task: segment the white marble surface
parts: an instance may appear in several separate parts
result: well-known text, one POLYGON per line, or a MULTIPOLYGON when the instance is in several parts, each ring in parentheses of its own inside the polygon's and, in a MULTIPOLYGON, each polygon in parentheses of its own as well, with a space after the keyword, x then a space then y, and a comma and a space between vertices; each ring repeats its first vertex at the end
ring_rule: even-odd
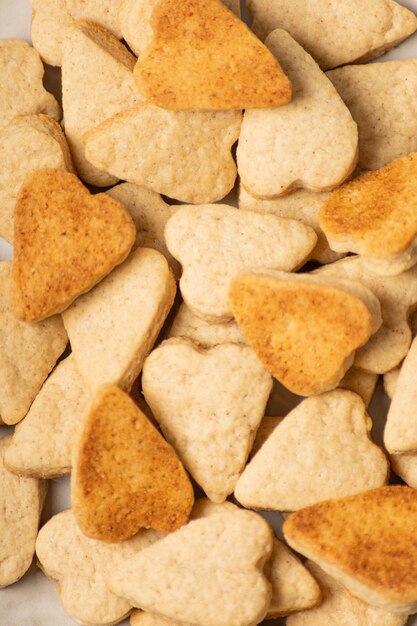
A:
MULTIPOLYGON (((66 615, 60 605, 54 583, 48 580, 34 564, 20 582, 0 591, 0 626, 74 626, 75 622, 66 615)), ((30 42, 30 21, 31 9, 28 0, 0 0, 0 38, 21 38, 30 42)), ((43 522, 54 514, 69 507, 69 478, 64 478, 51 481, 43 515, 43 522)), ((386 412, 387 402, 380 385, 371 406, 370 412, 374 420, 374 439, 381 444, 384 418, 386 412)), ((410 58, 417 57, 417 34, 385 56, 383 60, 410 58)), ((296 402, 296 398, 284 390, 278 389, 268 410, 278 415, 288 412, 288 407, 296 402)), ((56 70, 47 67, 46 84, 60 98, 56 70)), ((0 261, 12 258, 12 247, 0 238, 0 261)), ((273 513, 265 515, 278 531, 280 523, 279 517, 273 513)), ((417 0, 401 0, 402 4, 417 12, 417 0)), ((4 436, 13 429, 0 427, 0 437, 4 436)), ((409 626, 417 626, 417 616, 410 619, 409 626)), ((285 624, 284 619, 265 623, 278 625, 285 624)), ((122 626, 127 626, 129 621, 125 621, 122 626)))

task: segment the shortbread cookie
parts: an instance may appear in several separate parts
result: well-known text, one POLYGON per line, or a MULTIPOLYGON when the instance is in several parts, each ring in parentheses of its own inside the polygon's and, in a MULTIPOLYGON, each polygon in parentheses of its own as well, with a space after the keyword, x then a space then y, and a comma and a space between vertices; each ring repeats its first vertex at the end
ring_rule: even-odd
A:
POLYGON ((417 87, 417 60, 401 60, 373 64, 348 66, 331 71, 327 75, 335 86, 358 125, 359 133, 359 167, 365 170, 374 170, 382 167, 397 159, 417 151, 417 112, 412 105, 417 87))
POLYGON ((119 385, 123 389, 129 391, 156 339, 174 300, 176 289, 175 281, 165 258, 157 251, 145 248, 139 248, 129 256, 127 260, 91 291, 80 298, 63 314, 64 323, 69 336, 75 360, 82 376, 92 391, 106 383, 119 385))
POLYGON ((5 456, 5 462, 8 468, 18 474, 46 478, 59 477, 71 471, 73 449, 81 431, 83 417, 89 401, 89 394, 84 382, 79 373, 72 354, 60 363, 46 381, 33 403, 25 418, 16 429, 5 456))
POLYGON ((358 281, 372 292, 379 299, 383 323, 378 332, 373 335, 366 345, 358 350, 355 357, 355 365, 369 372, 377 374, 383 374, 393 369, 401 362, 408 352, 412 338, 409 320, 410 313, 417 306, 417 266, 394 277, 382 277, 372 272, 366 261, 362 258, 357 256, 344 259, 320 269, 315 273, 320 276, 330 276, 358 281))
POLYGON ((263 445, 273 432, 278 425, 283 421, 284 417, 270 416, 264 416, 257 431, 255 439, 250 454, 250 459, 260 450, 263 445))
POLYGON ((408 620, 408 616, 383 611, 364 603, 350 594, 340 583, 326 573, 317 565, 311 561, 307 561, 306 567, 319 583, 323 596, 323 601, 319 606, 290 616, 287 620, 287 626, 405 626, 408 620))
POLYGON ((248 346, 233 344, 222 344, 207 350, 200 349, 187 339, 173 338, 165 342, 150 354, 144 365, 142 383, 145 398, 167 439, 174 447, 186 468, 203 489, 209 498, 215 502, 223 502, 233 491, 237 480, 244 467, 265 409, 272 386, 271 378, 248 346))
POLYGON ((65 37, 66 29, 73 24, 73 19, 69 13, 66 4, 66 0, 29 0, 32 6, 31 37, 35 48, 39 53, 45 63, 54 66, 62 66, 62 49, 63 41, 65 37))
POLYGON ((120 29, 119 20, 119 15, 121 0, 65 0, 66 9, 74 20, 90 20, 102 26, 108 30, 120 40, 123 36, 120 29))
POLYGON ((0 441, 0 588, 13 584, 23 576, 30 566, 35 550, 35 543, 44 499, 46 492, 46 483, 33 478, 25 478, 17 476, 9 471, 4 464, 4 456, 12 437, 3 437, 0 441))
POLYGON ((263 363, 276 379, 291 391, 299 395, 315 395, 336 387, 354 361, 355 351, 367 342, 371 336, 380 328, 382 321, 379 302, 371 292, 358 282, 308 274, 290 274, 283 272, 260 270, 240 274, 232 282, 230 296, 233 313, 247 340, 263 363))
POLYGON ((232 279, 243 269, 269 268, 290 271, 302 266, 317 242, 317 237, 311 228, 297 221, 235 209, 226 205, 202 205, 194 207, 182 207, 169 221, 165 230, 165 235, 167 246, 173 256, 182 264, 183 272, 180 282, 181 293, 187 305, 194 313, 210 322, 229 322, 233 317, 229 299, 229 290, 232 279))
MULTIPOLYGON (((151 43, 153 36, 152 28, 150 23, 153 10, 158 0, 121 0, 121 4, 119 14, 120 27, 124 38, 132 51, 138 56, 143 55, 151 43)), ((240 0, 223 0, 223 4, 232 11, 238 17, 240 17, 240 0)))
POLYGON ((324 70, 356 61, 366 61, 380 56, 412 34, 417 28, 417 17, 410 11, 393 0, 374 0, 371 5, 368 0, 352 0, 347 4, 334 0, 248 0, 248 7, 254 18, 253 30, 263 40, 273 29, 282 28, 288 31, 316 60, 324 70))
POLYGON ((68 340, 61 318, 57 316, 36 324, 19 321, 13 313, 10 300, 11 286, 11 262, 0 262, 0 379, 2 383, 0 393, 0 423, 15 424, 25 416, 47 377, 65 348, 68 340))
POLYGON ((303 401, 276 427, 241 475, 236 485, 235 496, 240 503, 249 508, 284 511, 293 511, 326 499, 343 497, 385 485, 389 474, 389 465, 383 452, 370 439, 372 424, 361 398, 349 391, 339 389, 303 401))
POLYGON ((29 115, 43 113, 57 120, 60 120, 60 108, 54 97, 44 89, 42 81, 44 70, 41 60, 37 51, 25 42, 17 39, 0 39, 0 90, 1 94, 0 105, 0 132, 15 117, 19 115, 29 115))
POLYGON ((72 172, 73 168, 69 149, 62 129, 51 117, 40 115, 21 116, 14 119, 0 134, 0 161, 2 165, 0 171, 0 236, 13 243, 14 215, 14 209, 19 191, 26 177, 35 170, 46 168, 60 169, 72 172))
POLYGON ((156 107, 150 103, 144 103, 112 117, 84 135, 86 155, 92 163, 116 176, 183 202, 201 203, 221 200, 233 187, 238 172, 230 150, 239 136, 242 117, 240 111, 170 111, 156 107))
POLYGON ((150 20, 152 39, 144 54, 140 56, 134 71, 135 79, 142 94, 156 105, 167 109, 182 110, 220 110, 277 107, 287 103, 291 98, 291 84, 273 55, 257 38, 246 25, 218 0, 182 0, 181 4, 174 0, 160 0, 154 6, 150 20))
POLYGON ((417 489, 417 453, 408 454, 394 454, 390 455, 391 466, 394 473, 402 479, 406 484, 415 489, 417 489))
POLYGON ((369 172, 342 186, 333 192, 329 200, 320 211, 320 225, 329 240, 332 249, 342 252, 355 252, 362 255, 367 260, 374 271, 385 276, 397 275, 415 265, 417 258, 417 205, 415 183, 417 172, 417 153, 413 153, 375 172, 369 172))
POLYGON ((157 611, 160 615, 175 621, 198 624, 202 626, 253 626, 263 620, 269 606, 271 595, 271 586, 263 573, 264 566, 271 556, 273 545, 272 531, 264 520, 252 512, 226 508, 223 512, 195 520, 124 562, 123 569, 111 573, 107 579, 110 589, 119 596, 127 598, 132 605, 151 612, 157 611))
POLYGON ((98 390, 84 419, 81 437, 76 449, 71 484, 71 501, 78 525, 87 536, 109 542, 123 541, 133 536, 142 528, 152 528, 159 531, 173 532, 188 520, 194 501, 193 488, 185 471, 174 450, 140 410, 129 396, 115 386, 105 385, 98 390))
POLYGON ((78 527, 72 511, 68 510, 55 515, 43 526, 36 542, 36 552, 40 567, 48 577, 56 581, 59 598, 65 610, 75 621, 92 626, 112 626, 118 623, 131 612, 132 606, 128 601, 112 593, 106 583, 106 578, 112 570, 120 568, 123 572, 123 561, 160 539, 163 535, 152 530, 139 532, 133 539, 117 544, 110 544, 87 538, 78 527))
POLYGON ((166 338, 177 337, 185 337, 191 339, 192 342, 204 348, 209 348, 220 344, 229 343, 239 343, 243 344, 247 343, 239 326, 233 321, 221 324, 210 324, 196 315, 183 303, 182 303, 178 310, 168 334, 166 338))
POLYGON ((354 392, 361 397, 366 407, 368 407, 374 394, 378 380, 378 375, 366 371, 356 367, 352 366, 347 372, 337 387, 354 392))
POLYGON ((387 486, 346 498, 322 502, 294 513, 284 524, 283 531, 290 546, 318 564, 324 571, 332 576, 357 597, 373 606, 396 613, 409 614, 417 610, 417 567, 415 538, 417 530, 417 491, 404 486, 387 486))
POLYGON ((145 612, 138 610, 132 613, 130 617, 130 626, 185 626, 179 623, 163 617, 154 613, 145 612))
POLYGON ((388 414, 387 419, 384 436, 385 445, 388 451, 393 454, 403 454, 407 452, 417 452, 417 421, 416 417, 417 399, 417 391, 415 383, 415 376, 417 361, 417 339, 414 339, 410 349, 403 363, 395 388, 388 414))
POLYGON ((394 369, 386 373, 383 378, 384 390, 389 399, 392 400, 397 385, 401 370, 401 366, 399 366, 394 369))
POLYGON ((87 183, 98 186, 113 185, 118 179, 104 171, 97 170, 85 157, 82 139, 83 134, 118 112, 130 107, 143 100, 133 78, 133 72, 135 57, 107 30, 92 22, 81 21, 67 29, 63 43, 62 74, 63 105, 66 135, 78 173, 87 183))
POLYGON ((14 311, 18 318, 33 321, 41 320, 63 311, 80 295, 88 291, 125 260, 136 238, 136 228, 126 208, 119 202, 104 194, 92 195, 74 174, 52 169, 36 170, 27 177, 19 192, 14 213, 14 257, 12 269, 12 300, 14 311))
POLYGON ((179 277, 181 273, 181 269, 180 265, 172 256, 169 252, 166 246, 164 236, 164 230, 167 222, 172 215, 178 210, 178 206, 167 204, 160 195, 146 188, 130 183, 124 183, 114 187, 108 191, 106 193, 123 204, 128 210, 135 224, 137 231, 136 241, 134 245, 134 249, 138 247, 146 247, 155 249, 162 253, 166 258, 175 276, 179 277))
POLYGON ((284 196, 268 200, 263 200, 252 195, 240 184, 239 191, 239 208, 242 209, 260 213, 268 213, 276 215, 279 217, 294 219, 303 222, 314 229, 318 238, 316 246, 311 253, 310 258, 322 264, 330 263, 341 258, 343 254, 332 251, 324 234, 319 225, 319 212, 322 206, 326 203, 330 196, 330 192, 314 192, 307 190, 301 189, 284 196))
POLYGON ((293 84, 293 99, 286 107, 264 110, 250 110, 245 112, 237 152, 238 168, 242 184, 251 194, 266 199, 275 197, 298 188, 305 188, 314 191, 328 191, 339 185, 354 171, 358 156, 358 129, 348 109, 332 84, 310 56, 289 34, 282 30, 276 30, 268 37, 266 44, 279 60, 293 84))

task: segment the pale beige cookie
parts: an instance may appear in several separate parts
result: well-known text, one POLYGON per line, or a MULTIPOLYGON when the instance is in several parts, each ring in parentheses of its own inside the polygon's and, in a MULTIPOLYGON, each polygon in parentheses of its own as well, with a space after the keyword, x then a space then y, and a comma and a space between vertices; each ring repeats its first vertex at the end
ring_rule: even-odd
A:
POLYGON ((61 66, 62 62, 62 45, 65 37, 66 29, 73 24, 73 19, 69 13, 66 6, 66 0, 30 0, 32 7, 31 34, 34 47, 39 53, 43 61, 53 66, 61 66))
POLYGON ((0 46, 0 131, 4 129, 13 118, 19 115, 29 115, 41 113, 48 115, 57 120, 60 120, 60 108, 53 95, 49 93, 44 89, 42 81, 44 73, 44 69, 38 52, 24 41, 15 39, 0 39, 0 46))
POLYGON ((73 620, 89 626, 112 626, 117 624, 130 614, 132 607, 128 601, 111 592, 106 582, 106 578, 112 570, 124 571, 123 561, 161 538, 164 535, 152 530, 139 532, 133 539, 117 544, 111 544, 87 538, 78 527, 72 509, 57 514, 43 526, 36 542, 36 552, 40 567, 48 577, 57 582, 57 590, 62 606, 73 620))
POLYGON ((73 449, 82 428, 82 421, 89 399, 89 394, 76 366, 73 356, 71 355, 60 363, 44 384, 25 418, 16 429, 5 456, 7 467, 17 474, 47 478, 59 477, 71 471, 73 449))
POLYGON ((331 250, 324 234, 319 225, 319 212, 322 206, 326 203, 330 196, 329 192, 314 192, 302 189, 283 196, 267 200, 263 200, 252 195, 240 184, 239 191, 239 208, 242 209, 260 213, 268 213, 276 215, 279 217, 294 219, 303 222, 314 229, 317 235, 318 239, 316 246, 311 253, 310 258, 322 264, 330 263, 342 257, 342 253, 337 253, 331 250))
POLYGON ((373 64, 348 66, 331 71, 327 75, 338 91, 358 125, 359 133, 359 167, 365 170, 374 170, 382 167, 397 159, 417 151, 417 113, 413 105, 417 86, 417 60, 400 60, 373 64))
POLYGON ((417 566, 415 537, 417 530, 417 491, 403 486, 386 486, 349 497, 322 502, 296 512, 288 518, 283 527, 284 535, 290 546, 319 565, 325 572, 333 577, 355 596, 375 607, 396 613, 409 615, 417 610, 417 566))
POLYGON ((372 423, 359 396, 351 392, 340 389, 307 399, 297 406, 274 430, 241 475, 236 485, 235 496, 240 503, 249 508, 284 511, 293 511, 326 499, 351 495, 386 484, 389 472, 388 462, 384 454, 370 439, 372 423))
POLYGON ((35 170, 49 168, 73 171, 71 157, 65 137, 60 126, 50 117, 41 114, 16 117, 0 134, 0 161, 2 165, 0 171, 0 236, 13 243, 14 209, 18 193, 26 177, 35 170))
POLYGON ((204 348, 208 348, 225 343, 239 343, 243 344, 247 343, 239 326, 233 321, 227 323, 211 324, 196 315, 187 307, 185 303, 182 303, 175 317, 166 338, 179 337, 185 337, 190 339, 196 344, 204 348))
POLYGON ((305 565, 319 583, 322 592, 323 600, 319 606, 290 616, 287 620, 286 626, 405 626, 409 616, 401 615, 380 610, 365 603, 351 595, 340 583, 326 573, 312 561, 307 561, 305 565))
POLYGON ((165 258, 157 251, 146 248, 139 248, 130 255, 127 260, 91 291, 78 299, 63 315, 64 323, 69 335, 74 357, 79 370, 87 385, 92 391, 106 383, 113 383, 128 391, 141 370, 145 358, 150 351, 160 331, 174 300, 176 289, 175 281, 165 258))
POLYGON ((355 366, 375 374, 383 374, 393 369, 401 362, 408 352, 412 338, 412 334, 409 322, 410 313, 417 306, 417 270, 416 266, 394 277, 383 277, 372 272, 365 259, 358 256, 346 258, 323 268, 314 273, 320 276, 327 276, 337 278, 343 278, 357 281, 370 290, 379 299, 383 323, 380 329, 370 339, 365 346, 358 350, 355 357, 355 366))
POLYGON ((122 570, 112 572, 108 578, 108 583, 113 592, 128 599, 131 604, 147 611, 154 612, 175 621, 198 624, 202 626, 254 626, 264 619, 271 599, 271 586, 263 573, 264 566, 271 556, 273 545, 272 531, 264 520, 252 512, 226 508, 221 512, 191 522, 125 562, 122 570))
POLYGON ((254 18, 253 29, 262 40, 274 29, 282 28, 288 31, 316 60, 324 70, 356 61, 366 61, 380 56, 412 34, 417 28, 417 19, 413 13, 393 0, 375 0, 371 3, 367 0, 351 0, 348 4, 335 0, 248 0, 248 7, 254 18))
POLYGON ((278 425, 283 421, 284 417, 268 416, 264 416, 261 422, 257 431, 256 435, 250 454, 250 459, 260 450, 263 445, 273 432, 278 425))
POLYGON ((384 440, 387 450, 393 454, 403 454, 409 452, 417 452, 417 421, 416 417, 417 399, 417 389, 415 383, 415 379, 417 363, 417 339, 414 339, 410 349, 402 365, 398 379, 396 383, 392 399, 387 418, 384 436, 384 440))
POLYGON ((417 153, 413 153, 374 172, 368 172, 335 190, 320 211, 320 225, 327 237, 332 248, 340 252, 354 252, 363 256, 373 271, 384 276, 396 276, 416 264, 417 256, 417 197, 416 193, 417 153))
POLYGON ((35 550, 35 545, 42 508, 46 491, 46 483, 33 478, 19 477, 9 471, 4 464, 4 456, 10 443, 11 437, 2 437, 0 441, 0 588, 13 584, 23 576, 30 567, 35 550))
POLYGON ((57 316, 36 324, 19 321, 12 312, 10 299, 11 287, 11 262, 0 262, 0 379, 2 383, 0 394, 0 422, 8 424, 16 424, 25 416, 47 377, 65 348, 68 340, 61 318, 57 316))
POLYGON ((73 470, 71 480, 71 501, 78 525, 87 536, 107 542, 121 542, 133 537, 143 528, 152 528, 159 531, 172 532, 187 522, 194 503, 193 487, 176 453, 128 395, 114 385, 104 385, 96 393, 83 420, 82 433, 75 450, 73 470))
POLYGON ((248 346, 233 344, 222 344, 206 350, 197 347, 189 339, 173 338, 165 342, 148 356, 143 369, 142 384, 145 398, 168 441, 173 445, 186 468, 212 501, 221 502, 232 493, 238 478, 244 467, 265 409, 272 386, 271 378, 248 346))
POLYGON ((394 369, 384 374, 383 382, 384 386, 384 390, 389 399, 392 400, 396 389, 401 370, 401 365, 394 369))
POLYGON ((143 99, 133 79, 133 69, 136 59, 114 36, 101 26, 92 22, 80 21, 67 29, 63 43, 62 78, 63 109, 66 135, 78 173, 85 182, 98 186, 107 186, 116 183, 117 179, 104 171, 97 170, 85 157, 82 139, 83 134, 118 112, 134 105, 143 99))
POLYGON ((167 222, 172 215, 178 210, 178 206, 167 204, 160 195, 146 188, 130 183, 123 183, 114 187, 108 191, 106 193, 123 204, 128 210, 135 224, 137 231, 136 241, 134 247, 146 247, 155 249, 162 253, 166 258, 170 266, 176 277, 180 277, 181 271, 180 264, 175 260, 169 252, 166 246, 164 236, 164 230, 167 222))
POLYGON ((232 282, 230 296, 233 313, 250 345, 273 376, 292 392, 299 395, 315 395, 332 389, 337 386, 354 361, 355 351, 367 342, 372 335, 380 328, 382 321, 379 302, 372 292, 358 282, 308 274, 293 274, 268 270, 240 273, 232 282))
POLYGON ((297 221, 281 218, 268 214, 262 215, 257 213, 239 210, 226 205, 203 205, 194 207, 182 207, 169 221, 165 230, 165 237, 167 246, 171 253, 182 264, 183 272, 180 282, 181 293, 188 307, 196 314, 210 322, 229 322, 233 317, 229 299, 229 290, 232 279, 241 271, 247 269, 266 268, 290 271, 301 267, 316 244, 317 238, 313 229, 297 221))
POLYGON ((86 157, 96 166, 120 178, 183 202, 196 203, 215 202, 226 196, 234 185, 237 173, 231 150, 239 135, 242 117, 241 111, 168 111, 147 102, 115 115, 84 135, 86 157))
POLYGON ((406 484, 415 489, 417 489, 417 455, 415 452, 408 454, 391 454, 390 457, 391 466, 394 473, 402 479, 406 484))
POLYGON ((343 182, 354 171, 358 156, 358 134, 357 127, 348 109, 330 81, 313 60, 289 34, 282 30, 276 30, 268 37, 266 44, 280 62, 293 83, 293 97, 291 102, 283 107, 264 110, 249 110, 245 111, 237 152, 238 169, 242 185, 253 195, 268 199, 278 196, 298 188, 304 188, 314 191, 329 191, 343 182))
POLYGON ((74 20, 90 20, 97 23, 105 28, 119 39, 123 38, 120 28, 119 21, 119 13, 121 4, 121 0, 65 0, 66 9, 74 20))
POLYGON ((130 625, 133 626, 184 626, 184 623, 175 622, 169 619, 163 617, 154 613, 145 612, 138 610, 132 613, 130 617, 130 625))
MULTIPOLYGON (((158 0, 121 0, 121 4, 119 14, 120 27, 124 38, 132 51, 138 56, 144 54, 152 41, 152 34, 151 20, 152 12, 158 0)), ((223 0, 224 4, 240 18, 240 0, 223 0)))
POLYGON ((352 366, 347 372, 337 387, 354 392, 361 397, 366 407, 368 407, 374 394, 378 380, 378 375, 366 371, 356 367, 352 366))

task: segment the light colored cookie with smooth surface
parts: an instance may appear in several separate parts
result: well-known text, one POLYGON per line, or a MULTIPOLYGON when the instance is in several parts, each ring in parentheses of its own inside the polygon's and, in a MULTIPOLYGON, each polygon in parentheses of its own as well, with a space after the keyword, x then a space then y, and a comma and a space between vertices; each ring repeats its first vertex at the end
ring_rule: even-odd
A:
POLYGON ((271 597, 271 586, 263 572, 264 568, 272 553, 273 543, 272 531, 264 520, 252 512, 227 508, 223 511, 191 522, 125 562, 123 571, 115 571, 108 577, 108 583, 113 592, 128 599, 134 606, 161 615, 174 621, 198 624, 202 626, 254 626, 262 620, 267 612, 271 597))
POLYGON ((117 178, 96 168, 86 159, 82 139, 83 134, 113 115, 142 101, 143 99, 133 79, 133 72, 135 57, 108 31, 94 22, 80 21, 67 29, 63 44, 62 69, 62 83, 63 105, 66 135, 78 174, 87 183, 97 186, 109 186, 117 182, 117 178))
POLYGON ((380 56, 412 34, 417 28, 417 18, 413 13, 393 0, 376 0, 371 4, 366 0, 353 0, 347 4, 341 3, 337 0, 248 0, 248 7, 254 18, 253 31, 263 40, 273 29, 280 28, 288 31, 316 60, 323 69, 328 69, 356 61, 366 61, 380 56))
POLYGON ((31 37, 35 48, 39 53, 43 61, 53 66, 62 66, 62 49, 63 41, 65 37, 66 29, 73 24, 73 19, 70 15, 66 6, 66 0, 29 0, 32 6, 31 37))
POLYGON ((13 240, 14 218, 14 209, 19 191, 26 177, 34 171, 45 168, 60 169, 70 172, 74 171, 68 146, 60 125, 47 115, 35 115, 16 117, 0 134, 0 161, 2 165, 0 172, 0 235, 12 244, 13 240))
POLYGON ((284 418, 282 417, 265 415, 262 420, 257 431, 255 439, 251 450, 250 457, 251 458, 260 450, 263 445, 273 432, 277 426, 281 423, 284 418))
POLYGON ((364 174, 335 190, 320 211, 320 225, 328 239, 332 249, 341 252, 354 252, 363 256, 369 263, 370 268, 375 272, 384 276, 395 276, 415 265, 417 258, 417 202, 416 197, 417 153, 413 153, 378 170, 364 174))
POLYGON ((79 373, 72 354, 58 365, 46 381, 30 408, 25 418, 16 429, 5 456, 5 461, 8 468, 17 474, 45 478, 53 478, 61 476, 71 471, 73 449, 81 432, 83 417, 89 401, 89 394, 85 384, 79 373))
POLYGON ((268 270, 260 270, 256 272, 242 272, 231 282, 230 297, 233 313, 247 340, 265 366, 279 382, 295 394, 308 396, 328 391, 337 386, 354 361, 355 351, 367 342, 372 335, 380 328, 382 321, 379 302, 373 294, 358 282, 308 274, 293 274, 268 270))
POLYGON ((12 268, 12 302, 15 313, 20 320, 38 321, 65 310, 78 296, 88 291, 125 260, 136 238, 136 229, 128 211, 121 203, 104 194, 91 195, 88 190, 74 174, 54 169, 36 170, 26 178, 19 192, 14 212, 14 256, 12 268))
POLYGON ((160 195, 146 188, 130 183, 122 183, 107 191, 106 193, 123 204, 128 210, 135 224, 137 231, 136 241, 133 248, 142 247, 152 248, 162 253, 166 258, 175 276, 179 277, 181 273, 181 269, 180 265, 172 256, 169 252, 166 246, 164 236, 164 230, 167 222, 172 215, 178 210, 178 206, 167 204, 160 195))
POLYGON ((390 407, 388 413, 384 436, 384 442, 387 449, 391 454, 403 454, 409 452, 417 452, 417 418, 416 414, 417 400, 417 391, 415 383, 415 375, 417 364, 417 339, 414 339, 410 349, 402 365, 395 387, 390 407))
POLYGON ((271 378, 248 346, 237 344, 222 344, 207 350, 198 347, 189 340, 180 338, 172 338, 153 351, 144 364, 142 378, 143 393, 166 438, 174 447, 187 470, 214 502, 222 502, 232 493, 238 478, 244 467, 265 409, 272 386, 271 378))
POLYGON ((175 298, 176 288, 175 280, 164 256, 155 250, 144 248, 139 248, 129 256, 127 260, 91 291, 78 299, 63 315, 64 323, 68 333, 77 366, 88 387, 93 391, 103 384, 116 384, 128 392, 142 368, 143 362, 156 340, 175 298))
POLYGON ((0 110, 0 132, 6 127, 15 116, 22 115, 29 115, 43 113, 57 120, 60 120, 60 108, 53 95, 45 90, 42 82, 44 73, 44 69, 38 52, 24 41, 15 39, 1 39, 0 44, 0 89, 1 93, 0 110))
POLYGON ((160 0, 154 6, 150 20, 152 39, 144 54, 140 56, 134 71, 135 79, 142 94, 157 106, 175 110, 221 110, 275 107, 288 103, 291 99, 291 84, 276 59, 247 26, 218 0, 183 0, 180 4, 175 0, 160 0))
POLYGON ((293 84, 293 97, 291 102, 284 107, 261 110, 247 110, 244 115, 237 153, 238 169, 242 185, 253 195, 267 199, 275 197, 299 188, 304 188, 314 191, 329 191, 347 179, 355 169, 358 156, 358 129, 348 109, 330 81, 317 65, 313 58, 284 30, 276 30, 268 37, 266 44, 279 60, 293 84))
POLYGON ((359 135, 359 167, 365 170, 376 170, 417 150, 417 113, 413 106, 415 92, 417 88, 417 60, 411 59, 371 64, 348 66, 331 71, 327 75, 338 91, 351 113, 353 118, 358 125, 359 135))
POLYGON ((278 424, 243 472, 236 485, 235 496, 240 503, 249 508, 284 511, 293 511, 326 499, 343 497, 385 485, 389 474, 389 466, 385 455, 370 439, 372 424, 360 397, 349 391, 339 389, 303 401, 278 424))
POLYGON ((245 344, 246 341, 239 326, 233 321, 227 323, 211 324, 196 315, 187 307, 185 303, 182 303, 175 317, 166 338, 179 337, 185 337, 190 339, 194 343, 204 348, 208 348, 225 343, 238 343, 245 344))
POLYGON ((320 269, 315 273, 319 276, 332 276, 357 281, 366 287, 377 297, 380 303, 383 323, 380 329, 370 339, 365 346, 358 350, 355 357, 355 366, 375 374, 383 374, 393 369, 401 362, 408 352, 412 338, 412 334, 409 321, 410 314, 417 306, 417 266, 394 277, 383 277, 371 271, 369 265, 364 258, 357 256, 344 259, 320 269))
POLYGON ((415 612, 417 603, 416 533, 417 529, 417 491, 405 486, 386 486, 360 494, 344 498, 322 502, 296 512, 287 519, 283 527, 284 535, 290 546, 320 566, 325 572, 333 577, 355 596, 373 606, 396 613, 408 615, 415 612))
POLYGON ((41 529, 36 542, 36 552, 40 567, 48 577, 57 582, 57 590, 61 604, 70 617, 79 623, 91 626, 113 626, 129 615, 133 608, 127 600, 112 593, 105 580, 113 569, 123 569, 124 560, 160 539, 163 535, 153 530, 142 530, 133 538, 121 543, 109 544, 86 537, 78 527, 72 510, 66 510, 51 518, 41 529))
POLYGON ((163 617, 154 613, 144 612, 139 610, 133 612, 130 617, 130 625, 133 626, 182 626, 184 625, 163 617))
POLYGON ((44 498, 46 494, 46 483, 37 479, 17 476, 8 470, 4 464, 4 456, 10 443, 11 437, 2 437, 0 441, 0 589, 16 582, 24 575, 31 565, 35 549, 35 545, 44 498))
POLYGON ((326 573, 317 565, 311 561, 307 561, 305 565, 319 583, 322 592, 323 600, 319 606, 291 615, 287 620, 287 626, 336 626, 382 626, 404 626, 408 620, 408 616, 401 615, 380 610, 365 603, 351 595, 340 583, 326 573))
POLYGON ((399 366, 394 369, 384 374, 383 380, 384 390, 389 399, 392 400, 397 385, 401 370, 401 366, 399 366))
POLYGON ((187 522, 194 502, 194 491, 187 474, 173 449, 128 395, 113 385, 104 385, 95 395, 84 419, 81 436, 76 448, 71 483, 71 501, 78 525, 87 536, 109 542, 125 541, 136 534, 141 528, 152 528, 159 531, 172 532, 187 522))
POLYGON ((392 471, 403 480, 406 484, 415 489, 417 489, 417 454, 416 452, 408 454, 391 454, 390 459, 392 471))
POLYGON ((184 268, 180 283, 181 293, 188 307, 197 315, 210 322, 227 322, 234 319, 229 300, 229 290, 232 279, 241 271, 246 269, 267 268, 290 271, 301 267, 316 244, 317 238, 313 229, 297 221, 281 218, 268 214, 262 215, 257 213, 239 210, 226 205, 202 205, 194 207, 182 207, 168 222, 165 231, 165 237, 168 249, 184 268))
POLYGON ((242 117, 240 111, 168 111, 147 102, 115 115, 84 135, 86 157, 98 167, 106 170, 118 177, 180 201, 194 203, 215 202, 226 196, 233 187, 237 173, 231 150, 239 135, 242 117))
POLYGON ((352 366, 347 372, 337 387, 354 392, 361 397, 366 407, 368 407, 374 394, 378 380, 378 375, 366 371, 356 367, 352 366))
POLYGON ((322 264, 330 263, 342 257, 342 253, 337 253, 331 250, 324 234, 319 225, 319 213, 321 208, 327 201, 330 196, 330 192, 314 192, 303 189, 297 190, 287 195, 267 200, 263 200, 252 195, 240 184, 239 191, 239 208, 245 210, 261 213, 268 213, 276 215, 279 217, 288 218, 303 222, 314 229, 318 238, 316 246, 311 253, 310 258, 322 264))
POLYGON ((61 318, 57 316, 36 324, 21 321, 16 318, 12 310, 10 299, 11 293, 11 262, 0 262, 0 379, 2 383, 0 394, 0 422, 11 425, 19 422, 25 416, 47 377, 65 348, 68 340, 61 318))
MULTIPOLYGON (((144 54, 151 42, 153 37, 153 33, 151 23, 152 12, 158 0, 122 0, 119 13, 120 27, 124 38, 132 51, 138 56, 144 54)), ((232 11, 238 17, 240 17, 240 0, 223 0, 223 4, 232 11)))
POLYGON ((123 37, 120 29, 119 20, 119 15, 121 0, 65 0, 66 9, 74 20, 90 20, 99 24, 108 30, 119 39, 123 37))

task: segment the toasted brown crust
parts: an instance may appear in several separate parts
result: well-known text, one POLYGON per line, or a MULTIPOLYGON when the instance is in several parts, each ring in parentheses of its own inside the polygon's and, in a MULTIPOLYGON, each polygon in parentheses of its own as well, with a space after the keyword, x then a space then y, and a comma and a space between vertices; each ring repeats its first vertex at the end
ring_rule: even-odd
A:
POLYGON ((15 209, 15 225, 14 238, 15 252, 12 274, 12 300, 15 313, 22 320, 40 320, 62 311, 70 305, 77 296, 89 290, 115 267, 125 259, 135 241, 136 229, 127 209, 120 203, 104 194, 92 196, 75 175, 59 170, 38 170, 28 177, 20 190, 15 209))
POLYGON ((129 396, 114 385, 105 385, 98 391, 86 419, 75 462, 72 483, 72 504, 79 525, 87 536, 109 542, 122 541, 134 535, 142 528, 153 528, 160 531, 174 531, 188 520, 194 501, 193 489, 187 474, 173 449, 140 410, 129 396))
POLYGON ((372 590, 377 592, 393 602, 415 603, 417 599, 417 491, 408 487, 400 486, 387 486, 347 498, 322 502, 294 513, 285 523, 283 529, 286 538, 292 546, 328 568, 334 568, 372 590))
POLYGON ((272 54, 240 20, 218 0, 160 0, 152 13, 153 40, 145 54, 138 62, 135 68, 135 78, 142 94, 154 103, 164 108, 180 110, 219 110, 274 107, 287 103, 291 98, 291 84, 272 54))
POLYGON ((335 243, 338 249, 340 244, 347 249, 369 256, 384 259, 400 254, 408 248, 417 235, 417 153, 414 153, 376 171, 369 172, 343 185, 334 191, 328 201, 322 208, 320 214, 320 226, 331 243, 335 243))
POLYGON ((361 299, 336 287, 316 283, 288 280, 278 280, 271 276, 256 274, 242 274, 233 281, 230 293, 233 312, 247 339, 267 369, 283 384, 294 393, 301 395, 310 395, 331 389, 337 385, 347 369, 346 361, 359 346, 364 344, 372 333, 372 315, 361 299))

